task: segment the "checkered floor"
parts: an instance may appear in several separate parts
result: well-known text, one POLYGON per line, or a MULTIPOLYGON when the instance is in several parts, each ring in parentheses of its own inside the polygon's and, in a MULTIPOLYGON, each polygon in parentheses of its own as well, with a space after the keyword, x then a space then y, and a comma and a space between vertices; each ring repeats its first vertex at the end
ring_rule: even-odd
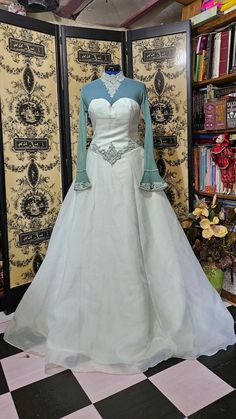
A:
MULTIPOLYGON (((44 374, 44 361, 43 357, 25 353, 3 341, 3 334, 8 322, 0 323, 0 419, 59 419, 63 418, 72 419, 176 419, 180 418, 213 419, 236 419, 236 345, 232 346, 226 351, 222 350, 212 357, 202 356, 197 360, 183 360, 174 358, 161 363, 142 374, 132 375, 114 375, 99 373, 73 373, 69 370, 59 368, 49 375, 44 374)), ((228 309, 236 321, 236 306, 227 306, 228 309)))

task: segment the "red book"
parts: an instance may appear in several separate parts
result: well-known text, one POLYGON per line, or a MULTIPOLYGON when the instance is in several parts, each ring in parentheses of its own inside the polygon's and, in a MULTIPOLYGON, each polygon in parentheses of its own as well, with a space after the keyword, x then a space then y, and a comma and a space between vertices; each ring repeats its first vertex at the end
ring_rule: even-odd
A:
POLYGON ((221 42, 220 55, 219 74, 221 76, 227 74, 228 60, 229 39, 229 31, 227 30, 221 32, 221 42))
POLYGON ((221 99, 223 100, 218 100, 210 102, 206 102, 204 109, 205 113, 205 129, 208 130, 225 129, 226 127, 226 100, 221 99))

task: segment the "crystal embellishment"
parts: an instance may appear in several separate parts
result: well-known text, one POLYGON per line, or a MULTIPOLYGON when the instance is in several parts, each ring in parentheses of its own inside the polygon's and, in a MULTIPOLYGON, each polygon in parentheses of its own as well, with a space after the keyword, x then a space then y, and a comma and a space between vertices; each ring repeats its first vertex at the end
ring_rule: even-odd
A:
POLYGON ((138 145, 134 140, 129 140, 127 145, 123 148, 121 150, 117 150, 112 141, 111 143, 110 143, 108 148, 106 149, 99 147, 95 144, 91 144, 90 147, 91 150, 101 155, 104 159, 105 160, 113 166, 117 161, 121 159, 122 155, 136 148, 142 146, 138 145))
POLYGON ((110 75, 104 72, 100 79, 104 84, 107 90, 110 97, 113 98, 113 97, 120 86, 122 81, 125 79, 123 72, 124 71, 120 71, 119 73, 110 75))

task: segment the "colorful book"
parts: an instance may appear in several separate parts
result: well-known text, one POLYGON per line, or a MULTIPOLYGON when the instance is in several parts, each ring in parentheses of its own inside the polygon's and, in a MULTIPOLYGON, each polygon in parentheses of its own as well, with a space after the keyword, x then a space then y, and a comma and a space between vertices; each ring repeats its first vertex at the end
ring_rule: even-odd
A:
POLYGON ((233 26, 231 29, 231 38, 229 54, 229 66, 228 71, 229 73, 233 72, 236 66, 236 26, 233 26))
POLYGON ((236 10, 236 5, 234 6, 233 6, 223 12, 224 16, 225 15, 232 12, 236 10))
POLYGON ((212 61, 213 55, 214 39, 214 35, 215 34, 211 33, 208 38, 206 53, 205 57, 206 63, 206 79, 210 79, 212 74, 212 61))
POLYGON ((222 1, 213 0, 209 0, 207 1, 203 1, 202 6, 202 11, 204 11, 216 6, 221 7, 223 3, 222 2, 222 1))
POLYGON ((229 45, 229 31, 227 30, 225 30, 220 33, 221 34, 220 49, 219 68, 219 76, 222 76, 227 74, 228 67, 229 45))
POLYGON ((236 0, 232 0, 228 1, 225 5, 224 3, 221 7, 221 11, 223 12, 232 7, 236 5, 236 0))
POLYGON ((235 128, 236 126, 236 99, 232 99, 227 101, 227 128, 235 128))
POLYGON ((219 32, 214 35, 214 42, 213 53, 212 74, 212 78, 216 78, 219 77, 219 72, 220 56, 221 38, 221 33, 219 32))
POLYGON ((196 54, 195 67, 194 76, 194 80, 197 81, 198 81, 199 74, 200 64, 200 54, 196 54))
POLYGON ((207 51, 203 50, 201 55, 200 56, 199 70, 198 81, 203 81, 206 77, 206 62, 205 55, 206 57, 206 52, 207 51))

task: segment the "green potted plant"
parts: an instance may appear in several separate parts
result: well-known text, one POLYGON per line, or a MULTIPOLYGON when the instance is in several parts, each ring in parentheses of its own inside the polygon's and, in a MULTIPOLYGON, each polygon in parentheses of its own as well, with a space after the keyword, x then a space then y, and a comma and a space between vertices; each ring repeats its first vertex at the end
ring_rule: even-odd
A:
POLYGON ((205 199, 200 200, 197 196, 195 208, 193 212, 189 214, 187 218, 182 220, 181 224, 191 245, 196 256, 201 264, 206 275, 211 283, 220 294, 221 292, 224 275, 224 271, 230 270, 233 281, 233 273, 236 272, 236 234, 235 230, 236 220, 236 208, 230 208, 227 217, 227 222, 222 207, 222 203, 217 201, 216 195, 214 195, 212 202, 208 204, 205 199))

